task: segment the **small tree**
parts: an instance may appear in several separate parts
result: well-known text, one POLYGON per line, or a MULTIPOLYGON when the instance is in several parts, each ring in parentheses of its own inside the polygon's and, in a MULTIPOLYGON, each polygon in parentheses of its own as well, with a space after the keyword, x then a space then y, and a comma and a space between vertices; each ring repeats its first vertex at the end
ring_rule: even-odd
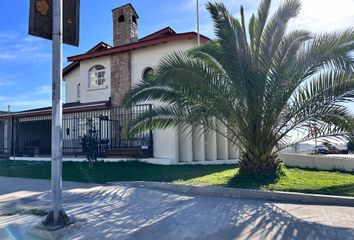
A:
POLYGON ((94 162, 97 162, 98 144, 97 132, 95 126, 94 122, 92 118, 88 118, 86 124, 87 129, 86 133, 81 139, 81 144, 83 148, 83 150, 86 155, 87 159, 89 162, 89 166, 92 167, 94 162))

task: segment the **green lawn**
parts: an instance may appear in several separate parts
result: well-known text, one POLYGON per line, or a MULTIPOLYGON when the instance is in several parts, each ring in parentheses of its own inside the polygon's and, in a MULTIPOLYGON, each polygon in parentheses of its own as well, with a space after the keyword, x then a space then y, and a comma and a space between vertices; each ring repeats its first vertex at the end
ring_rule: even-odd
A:
POLYGON ((187 184, 206 185, 217 185, 240 188, 247 188, 267 190, 286 191, 310 193, 334 195, 353 196, 354 198, 354 173, 347 173, 332 171, 323 171, 306 169, 292 168, 284 168, 286 175, 282 177, 277 183, 251 183, 251 181, 237 179, 237 170, 231 169, 200 177, 179 182, 187 184))
MULTIPOLYGON (((269 190, 290 191, 324 194, 354 196, 354 173, 348 173, 310 170, 306 169, 290 168, 285 169, 286 176, 282 177, 277 183, 256 183, 243 179, 238 179, 237 174, 237 169, 235 165, 218 165, 168 166, 154 165, 136 162, 108 163, 96 163, 93 168, 89 168, 87 163, 83 163, 65 162, 63 166, 63 179, 67 181, 73 181, 93 183, 102 183, 114 181, 159 181, 203 185, 216 185, 241 188, 249 188, 269 190)), ((0 161, 0 176, 29 178, 42 179, 50 179, 50 162, 38 162, 0 161)))

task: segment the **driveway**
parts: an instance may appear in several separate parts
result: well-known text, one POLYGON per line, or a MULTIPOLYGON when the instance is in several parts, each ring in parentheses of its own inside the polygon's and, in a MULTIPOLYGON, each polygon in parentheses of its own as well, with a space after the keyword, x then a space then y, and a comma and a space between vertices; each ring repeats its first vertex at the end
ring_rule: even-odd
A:
MULTIPOLYGON (((121 186, 103 186, 64 182, 64 189, 63 200, 65 209, 69 216, 77 217, 77 223, 65 232, 63 239, 135 239, 154 240, 161 239, 166 240, 171 239, 175 240, 182 239, 188 240, 197 239, 321 239, 354 239, 354 208, 346 207, 293 204, 226 198, 187 195, 152 189, 121 186)), ((36 180, 9 178, 0 177, 0 200, 1 208, 0 212, 15 208, 33 207, 50 208, 49 187, 51 182, 44 180, 36 180)), ((29 229, 40 222, 42 218, 31 216, 16 216, 0 217, 0 239, 32 239, 28 234, 29 229)))

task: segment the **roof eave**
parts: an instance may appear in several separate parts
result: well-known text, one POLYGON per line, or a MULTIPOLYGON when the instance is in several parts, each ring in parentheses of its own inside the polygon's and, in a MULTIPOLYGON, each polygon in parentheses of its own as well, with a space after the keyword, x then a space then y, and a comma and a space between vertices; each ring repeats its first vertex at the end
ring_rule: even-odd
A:
MULTIPOLYGON (((133 43, 121 46, 115 47, 105 50, 97 52, 89 53, 82 54, 74 56, 68 58, 68 61, 71 62, 79 61, 92 58, 104 56, 112 54, 119 52, 123 52, 137 49, 156 45, 172 41, 190 39, 197 39, 197 33, 193 32, 188 33, 176 34, 169 36, 156 39, 149 40, 138 42, 133 43)), ((201 35, 201 41, 203 42, 207 42, 211 40, 205 36, 201 35)))
MULTIPOLYGON (((70 113, 88 111, 106 109, 110 107, 108 102, 104 102, 106 103, 98 103, 89 105, 81 106, 76 106, 63 108, 63 113, 70 113)), ((15 112, 2 115, 0 115, 0 117, 13 117, 11 116, 18 117, 23 117, 40 116, 47 115, 51 114, 51 107, 50 109, 46 109, 35 111, 31 111, 15 112)))

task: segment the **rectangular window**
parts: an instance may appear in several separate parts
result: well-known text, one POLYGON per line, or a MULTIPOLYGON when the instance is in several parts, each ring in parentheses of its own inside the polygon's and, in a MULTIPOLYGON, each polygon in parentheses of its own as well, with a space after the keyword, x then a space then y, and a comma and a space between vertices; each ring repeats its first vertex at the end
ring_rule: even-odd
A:
POLYGON ((81 95, 81 84, 78 84, 77 87, 77 99, 80 99, 81 95))
POLYGON ((105 71, 100 71, 98 72, 97 73, 97 86, 101 86, 104 85, 105 81, 105 71))
POLYGON ((95 87, 104 86, 105 84, 105 70, 103 70, 99 71, 91 72, 89 78, 90 76, 89 86, 90 88, 95 87))

